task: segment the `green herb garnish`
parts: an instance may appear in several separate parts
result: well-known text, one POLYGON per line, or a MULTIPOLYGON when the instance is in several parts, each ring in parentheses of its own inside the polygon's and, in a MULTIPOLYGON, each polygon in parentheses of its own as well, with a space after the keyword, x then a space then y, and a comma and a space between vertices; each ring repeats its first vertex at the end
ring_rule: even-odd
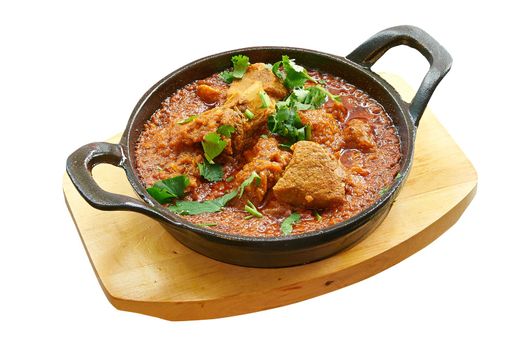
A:
POLYGON ((250 120, 254 118, 254 113, 252 112, 248 109, 247 108, 244 112, 244 114, 246 117, 247 118, 250 120))
POLYGON ((195 201, 178 201, 173 205, 168 207, 169 210, 176 213, 180 215, 196 215, 204 213, 211 213, 220 211, 227 203, 237 195, 237 190, 235 190, 218 198, 213 200, 209 200, 201 202, 195 201))
POLYGON ((209 133, 204 136, 203 142, 201 142, 204 152, 205 157, 209 163, 214 164, 213 159, 222 153, 227 144, 226 141, 221 140, 220 135, 216 133, 209 133))
POLYGON ((301 218, 300 214, 296 213, 293 213, 285 219, 281 224, 281 231, 283 235, 289 235, 293 230, 293 225, 297 223, 300 219, 301 218))
POLYGON ((327 90, 323 87, 319 85, 315 85, 307 88, 302 88, 302 87, 293 89, 289 96, 285 100, 277 102, 277 108, 294 107, 298 110, 308 110, 317 109, 321 107, 326 101, 328 97, 335 101, 340 102, 340 96, 333 95, 327 90))
POLYGON ((296 64, 294 60, 283 54, 281 61, 277 62, 272 66, 272 70, 275 75, 280 79, 287 88, 291 89, 303 86, 306 81, 310 80, 315 82, 315 79, 310 76, 307 72, 305 68, 301 66, 296 64), (280 70, 282 65, 283 71, 280 70))
POLYGON ((234 176, 230 176, 225 179, 226 182, 230 182, 234 180, 234 176))
POLYGON ((245 205, 245 211, 250 214, 249 216, 245 217, 245 219, 253 217, 262 218, 263 216, 263 214, 259 212, 255 206, 252 202, 248 200, 247 203, 247 205, 245 205))
POLYGON ((282 107, 278 109, 276 113, 268 118, 268 129, 273 133, 284 137, 288 139, 290 145, 298 141, 311 139, 311 132, 310 127, 303 124, 299 116, 295 107, 282 107))
POLYGON ((317 221, 322 221, 322 218, 318 211, 314 211, 313 213, 315 218, 316 218, 317 221))
POLYGON ((173 205, 168 207, 169 210, 180 215, 196 215, 204 213, 211 213, 220 211, 228 202, 237 196, 240 198, 244 192, 244 188, 252 184, 255 180, 257 187, 260 183, 261 179, 256 172, 252 172, 252 174, 236 189, 218 198, 201 202, 195 201, 178 201, 173 205))
POLYGON ((261 100, 262 103, 260 108, 264 109, 269 107, 271 103, 270 97, 269 97, 267 93, 264 90, 259 92, 259 96, 261 100))
POLYGON ((242 55, 236 55, 231 58, 233 65, 233 70, 231 71, 226 70, 220 73, 221 78, 227 83, 231 83, 235 78, 238 79, 242 78, 248 67, 250 63, 249 61, 249 57, 242 55))
POLYGON ((222 125, 217 128, 217 133, 218 133, 226 137, 230 138, 232 133, 235 132, 235 128, 231 125, 222 125))
POLYGON ((219 224, 215 223, 197 223, 198 226, 207 227, 216 226, 219 224))
POLYGON ((387 193, 390 188, 390 186, 386 186, 384 187, 379 191, 379 195, 382 196, 387 193))
POLYGON ((209 163, 205 158, 203 162, 204 163, 199 163, 198 166, 199 171, 201 176, 207 180, 211 182, 215 182, 220 181, 223 177, 224 175, 223 170, 221 165, 217 164, 213 164, 209 163))
POLYGON ((255 185, 258 186, 259 186, 261 182, 261 178, 254 170, 247 179, 243 181, 239 187, 239 198, 241 198, 244 192, 244 190, 247 186, 251 185, 254 181, 255 179, 255 185))
POLYGON ((197 115, 193 115, 181 121, 177 122, 179 125, 183 125, 189 123, 194 120, 199 116, 197 115))
POLYGON ((153 186, 146 189, 149 194, 157 201, 162 204, 168 203, 175 198, 180 198, 184 196, 184 192, 186 188, 190 182, 189 178, 185 175, 180 175, 171 178, 155 182, 153 186))

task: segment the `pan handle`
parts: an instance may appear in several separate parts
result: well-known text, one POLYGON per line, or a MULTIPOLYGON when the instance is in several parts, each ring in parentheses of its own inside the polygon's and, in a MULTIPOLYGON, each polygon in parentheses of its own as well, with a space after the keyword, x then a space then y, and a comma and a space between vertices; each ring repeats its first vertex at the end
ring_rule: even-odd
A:
POLYGON ((118 144, 102 142, 88 144, 81 147, 70 155, 67 160, 66 166, 66 170, 75 187, 86 201, 92 206, 98 209, 107 211, 118 210, 132 211, 141 213, 157 219, 165 219, 163 215, 140 200, 127 196, 108 192, 102 189, 95 181, 92 175, 92 170, 96 165, 104 163, 109 164, 123 168, 127 173, 129 170, 126 166, 122 147, 118 144))
POLYGON ((434 91, 439 83, 451 68, 452 58, 448 52, 432 37, 427 33, 421 29, 414 26, 404 25, 386 29, 374 35, 349 54, 346 58, 368 69, 391 48, 401 45, 407 45, 417 50, 428 60, 430 67, 413 99, 409 104, 409 113, 416 127, 434 91))

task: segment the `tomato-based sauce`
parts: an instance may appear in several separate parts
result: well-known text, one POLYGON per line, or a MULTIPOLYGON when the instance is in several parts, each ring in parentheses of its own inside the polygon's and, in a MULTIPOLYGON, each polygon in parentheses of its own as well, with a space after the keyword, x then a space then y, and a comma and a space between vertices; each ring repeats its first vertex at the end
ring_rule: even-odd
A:
MULTIPOLYGON (((220 232, 250 236, 279 236, 283 234, 281 223, 293 213, 298 213, 301 219, 293 225, 292 234, 299 234, 324 228, 351 218, 379 199, 385 189, 391 185, 399 170, 401 158, 400 143, 396 128, 382 106, 365 92, 342 79, 330 74, 309 70, 310 76, 323 83, 324 88, 340 98, 339 102, 329 99, 318 109, 298 112, 302 122, 311 128, 310 145, 304 143, 302 152, 308 157, 313 142, 321 146, 320 155, 328 157, 325 162, 333 173, 332 183, 334 188, 328 188, 322 193, 317 189, 312 189, 314 194, 300 197, 304 204, 293 204, 279 200, 294 193, 289 183, 294 181, 292 167, 296 166, 296 173, 302 171, 301 165, 309 171, 317 166, 318 158, 309 160, 299 159, 299 146, 290 148, 286 146, 283 137, 270 133, 266 120, 256 130, 246 129, 244 135, 231 135, 231 142, 214 161, 222 167, 224 175, 220 181, 212 182, 202 178, 198 164, 205 162, 201 138, 195 128, 215 130, 229 114, 214 115, 208 119, 183 123, 188 118, 222 106, 230 98, 229 85, 217 74, 191 83, 176 91, 166 99, 146 124, 136 144, 136 166, 141 180, 145 187, 153 186, 156 182, 184 174, 190 179, 184 197, 164 205, 171 205, 179 200, 205 201, 218 198, 238 187, 254 171, 262 178, 259 188, 248 189, 243 197, 233 199, 219 211, 192 215, 182 215, 184 219, 220 232), (248 198, 263 217, 250 217, 245 208, 248 198), (194 128, 191 123, 199 123, 194 128)), ((276 102, 285 98, 274 97, 281 93, 264 88, 276 102)), ((299 188, 309 184, 298 183, 299 188)), ((313 84, 307 81, 305 88, 313 84)))

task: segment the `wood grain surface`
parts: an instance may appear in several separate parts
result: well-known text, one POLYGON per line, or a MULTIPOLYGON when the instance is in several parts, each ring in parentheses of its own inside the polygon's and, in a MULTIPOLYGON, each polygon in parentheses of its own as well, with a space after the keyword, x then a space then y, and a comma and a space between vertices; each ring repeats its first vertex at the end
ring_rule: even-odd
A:
MULTIPOLYGON (((297 267, 270 269, 240 267, 219 262, 196 253, 179 243, 155 221, 138 213, 126 212, 103 212, 90 207, 80 196, 66 174, 63 181, 63 188, 66 201, 96 275, 108 299, 116 308, 172 320, 206 319, 248 313, 290 304, 344 287, 376 274, 401 261, 429 244, 456 222, 475 195, 478 175, 470 162, 429 110, 427 109, 418 130, 414 166, 389 215, 378 229, 356 245, 334 256, 321 261, 297 267)), ((109 191, 136 196, 121 169, 107 165, 99 165, 94 170, 94 175, 100 186, 109 191)), ((385 75, 405 97, 412 92, 402 80, 394 76, 385 75)), ((118 143, 119 135, 109 141, 118 143)))

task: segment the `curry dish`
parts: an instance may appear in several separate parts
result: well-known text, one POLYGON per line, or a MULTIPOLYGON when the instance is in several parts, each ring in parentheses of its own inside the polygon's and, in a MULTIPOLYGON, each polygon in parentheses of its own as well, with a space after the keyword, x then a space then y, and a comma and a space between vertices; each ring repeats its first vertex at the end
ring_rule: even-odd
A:
POLYGON ((393 122, 379 103, 347 81, 333 75, 303 68, 287 56, 275 64, 259 63, 250 64, 248 57, 239 55, 232 58, 233 68, 186 85, 167 98, 146 124, 136 144, 135 155, 138 175, 151 196, 174 213, 195 224, 226 233, 250 236, 276 236, 309 232, 344 221, 359 213, 380 198, 393 182, 400 168, 401 155, 399 138, 393 122))

